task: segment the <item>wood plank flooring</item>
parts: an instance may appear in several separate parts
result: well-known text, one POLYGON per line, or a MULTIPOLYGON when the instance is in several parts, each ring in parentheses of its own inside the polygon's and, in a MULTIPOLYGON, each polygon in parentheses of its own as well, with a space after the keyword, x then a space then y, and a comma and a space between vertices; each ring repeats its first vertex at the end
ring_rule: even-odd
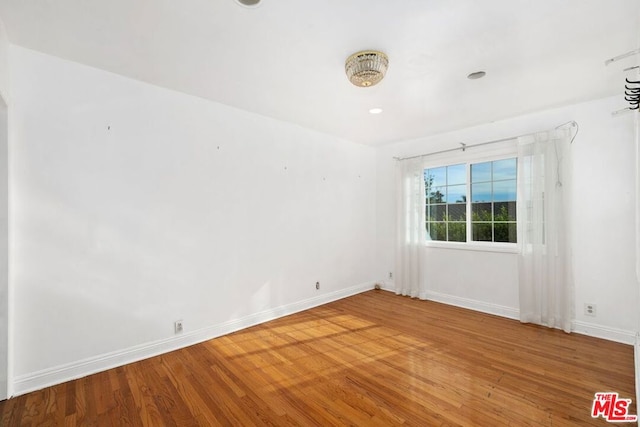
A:
MULTIPOLYGON (((589 415, 595 391, 617 391, 621 397, 634 399, 633 347, 531 325, 432 302, 416 300, 381 291, 370 291, 174 352, 0 402, 0 425, 5 426, 291 426, 336 425, 381 426, 405 425, 422 426, 559 426, 608 425, 602 418, 594 419, 589 415)), ((630 413, 637 414, 635 401, 630 413)))

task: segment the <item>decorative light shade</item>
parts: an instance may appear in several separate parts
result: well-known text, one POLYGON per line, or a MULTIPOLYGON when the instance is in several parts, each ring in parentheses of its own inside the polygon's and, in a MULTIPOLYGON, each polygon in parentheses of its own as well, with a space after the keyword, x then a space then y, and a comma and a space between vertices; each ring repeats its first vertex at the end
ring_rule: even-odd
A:
POLYGON ((383 79, 388 67, 388 58, 384 53, 376 51, 360 51, 348 57, 345 64, 345 71, 348 78, 352 84, 361 87, 367 87, 375 85, 383 79))

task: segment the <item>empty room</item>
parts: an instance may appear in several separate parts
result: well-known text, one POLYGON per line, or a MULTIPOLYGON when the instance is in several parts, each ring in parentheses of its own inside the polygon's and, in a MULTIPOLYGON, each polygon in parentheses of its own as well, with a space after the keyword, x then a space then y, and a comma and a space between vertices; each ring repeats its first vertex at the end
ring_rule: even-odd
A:
POLYGON ((640 364, 640 1, 636 0, 460 0, 362 0, 313 2, 290 0, 60 0, 0 0, 0 426, 236 426, 289 425, 535 426, 636 425, 640 364))

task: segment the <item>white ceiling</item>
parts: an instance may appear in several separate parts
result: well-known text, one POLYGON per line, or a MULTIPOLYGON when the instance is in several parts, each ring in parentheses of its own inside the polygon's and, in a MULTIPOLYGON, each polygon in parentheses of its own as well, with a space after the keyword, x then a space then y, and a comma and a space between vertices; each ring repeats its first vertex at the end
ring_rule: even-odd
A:
POLYGON ((12 43, 99 68, 307 127, 365 144, 376 145, 413 138, 510 117, 527 112, 624 93, 624 66, 635 65, 633 58, 605 67, 605 59, 639 48, 640 0, 331 0, 263 0, 258 8, 245 8, 230 0, 0 0, 0 14, 12 43), (390 57, 388 76, 377 86, 362 89, 351 85, 344 75, 344 60, 353 52, 365 49, 383 50, 390 57), (486 70, 487 76, 479 80, 467 80, 467 73, 486 70), (371 115, 367 111, 374 106, 385 109, 381 115, 371 115))

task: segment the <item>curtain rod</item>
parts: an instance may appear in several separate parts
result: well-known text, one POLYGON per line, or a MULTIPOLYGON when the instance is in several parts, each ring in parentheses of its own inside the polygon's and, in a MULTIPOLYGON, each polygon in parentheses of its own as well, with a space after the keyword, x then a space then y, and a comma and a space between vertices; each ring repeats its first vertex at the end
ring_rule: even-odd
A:
POLYGON ((640 49, 636 49, 623 54, 619 55, 615 57, 608 59, 604 62, 606 66, 614 62, 634 55, 640 53, 640 49))
MULTIPOLYGON (((461 150, 464 152, 467 148, 471 148, 493 144, 497 143, 504 142, 515 139, 532 134, 530 133, 525 134, 512 137, 489 141, 471 145, 468 145, 464 143, 459 143, 462 147, 442 150, 434 152, 424 154, 405 157, 393 157, 393 159, 400 161, 429 156, 451 152, 461 150)), ((576 128, 576 131, 571 139, 570 144, 572 144, 579 130, 578 122, 572 120, 561 124, 555 127, 556 130, 566 125, 571 124, 571 126, 576 128)))

